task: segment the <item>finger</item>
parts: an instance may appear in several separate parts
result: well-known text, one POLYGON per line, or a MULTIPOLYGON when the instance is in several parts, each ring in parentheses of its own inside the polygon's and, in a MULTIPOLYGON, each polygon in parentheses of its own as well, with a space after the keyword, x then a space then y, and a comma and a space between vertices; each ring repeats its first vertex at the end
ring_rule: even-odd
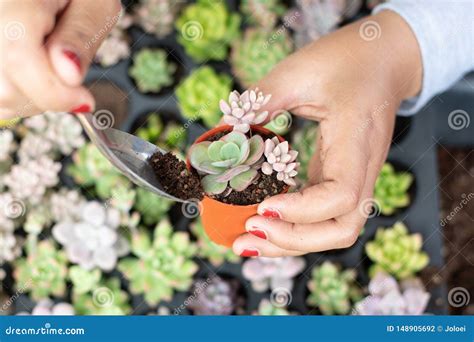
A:
POLYGON ((237 255, 244 256, 259 256, 272 257, 293 256, 297 256, 305 254, 304 252, 291 250, 286 250, 278 247, 269 242, 254 236, 250 234, 244 234, 235 240, 233 246, 233 250, 237 255), (250 251, 250 253, 246 255, 246 251, 250 251))
POLYGON ((61 16, 53 32, 47 42, 47 48, 55 71, 65 83, 71 86, 76 86, 80 85, 95 54, 100 45, 118 20, 121 8, 120 1, 116 0, 99 1, 95 0, 71 0, 64 12, 61 16))
POLYGON ((310 224, 295 224, 280 220, 272 220, 266 219, 260 216, 255 216, 249 219, 246 224, 246 230, 252 233, 255 229, 264 231, 267 237, 267 241, 283 250, 294 250, 306 252, 318 252, 333 249, 346 248, 351 246, 355 243, 365 220, 354 214, 342 219, 336 219, 310 224))
POLYGON ((272 197, 262 202, 257 209, 259 214, 268 217, 277 217, 288 222, 299 223, 308 223, 324 221, 349 213, 356 208, 365 182, 368 157, 366 145, 363 141, 355 142, 342 135, 338 136, 337 127, 323 126, 331 122, 321 122, 322 136, 328 137, 321 148, 322 176, 323 181, 319 183, 295 193, 283 194, 272 197), (331 135, 337 134, 335 138, 331 135), (328 133, 329 128, 332 133, 328 133))

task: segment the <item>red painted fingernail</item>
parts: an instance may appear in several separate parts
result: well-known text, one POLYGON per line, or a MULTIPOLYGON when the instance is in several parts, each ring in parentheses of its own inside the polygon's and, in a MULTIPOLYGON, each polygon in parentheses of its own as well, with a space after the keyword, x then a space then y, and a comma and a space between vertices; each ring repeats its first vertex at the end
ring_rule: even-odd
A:
POLYGON ((281 219, 281 215, 278 210, 272 209, 265 209, 262 215, 265 217, 270 218, 276 218, 281 219))
POLYGON ((79 71, 81 70, 81 64, 79 56, 74 52, 70 50, 64 49, 63 52, 64 55, 76 65, 79 71))
POLYGON ((258 257, 260 254, 258 250, 256 249, 244 249, 240 255, 242 257, 258 257))
POLYGON ((268 239, 266 232, 260 229, 252 229, 248 231, 251 234, 259 238, 266 240, 268 239))
POLYGON ((91 112, 91 108, 90 106, 86 104, 82 104, 72 109, 70 112, 77 114, 80 113, 86 113, 91 112))

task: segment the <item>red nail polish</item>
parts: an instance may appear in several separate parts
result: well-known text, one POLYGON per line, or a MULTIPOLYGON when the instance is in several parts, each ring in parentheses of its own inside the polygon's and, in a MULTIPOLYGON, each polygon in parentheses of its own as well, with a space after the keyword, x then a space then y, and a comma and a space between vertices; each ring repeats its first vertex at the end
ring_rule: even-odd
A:
POLYGON ((70 112, 77 114, 80 113, 86 113, 91 112, 91 108, 90 106, 86 104, 82 104, 72 109, 70 112))
POLYGON ((268 237, 265 231, 258 229, 253 229, 248 231, 249 233, 259 238, 266 240, 268 239, 268 237))
POLYGON ((81 68, 81 64, 79 56, 74 52, 70 50, 64 49, 63 52, 64 55, 76 65, 80 72, 81 68))
POLYGON ((265 217, 270 218, 274 218, 281 219, 281 215, 277 210, 271 209, 265 209, 262 215, 265 217))
POLYGON ((258 250, 254 249, 244 249, 240 255, 240 256, 245 257, 258 257, 260 254, 258 250))

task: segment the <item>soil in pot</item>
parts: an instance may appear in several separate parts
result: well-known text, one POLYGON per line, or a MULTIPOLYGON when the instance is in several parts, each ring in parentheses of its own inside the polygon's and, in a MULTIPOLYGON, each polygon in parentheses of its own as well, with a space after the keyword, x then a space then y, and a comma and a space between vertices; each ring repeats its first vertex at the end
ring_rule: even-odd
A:
POLYGON ((194 173, 187 170, 185 162, 179 159, 170 152, 163 154, 157 152, 150 158, 150 162, 158 179, 166 192, 178 198, 185 200, 201 200, 204 195, 200 180, 197 174, 194 173))

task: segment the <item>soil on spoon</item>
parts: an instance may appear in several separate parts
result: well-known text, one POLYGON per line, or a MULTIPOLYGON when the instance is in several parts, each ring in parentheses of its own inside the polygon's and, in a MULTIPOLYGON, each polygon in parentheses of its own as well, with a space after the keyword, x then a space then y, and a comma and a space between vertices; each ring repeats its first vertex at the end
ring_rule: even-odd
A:
POLYGON ((185 200, 201 200, 204 195, 199 176, 195 173, 187 170, 185 162, 179 159, 170 152, 164 154, 157 152, 150 158, 150 162, 157 177, 166 192, 178 198, 185 200))

